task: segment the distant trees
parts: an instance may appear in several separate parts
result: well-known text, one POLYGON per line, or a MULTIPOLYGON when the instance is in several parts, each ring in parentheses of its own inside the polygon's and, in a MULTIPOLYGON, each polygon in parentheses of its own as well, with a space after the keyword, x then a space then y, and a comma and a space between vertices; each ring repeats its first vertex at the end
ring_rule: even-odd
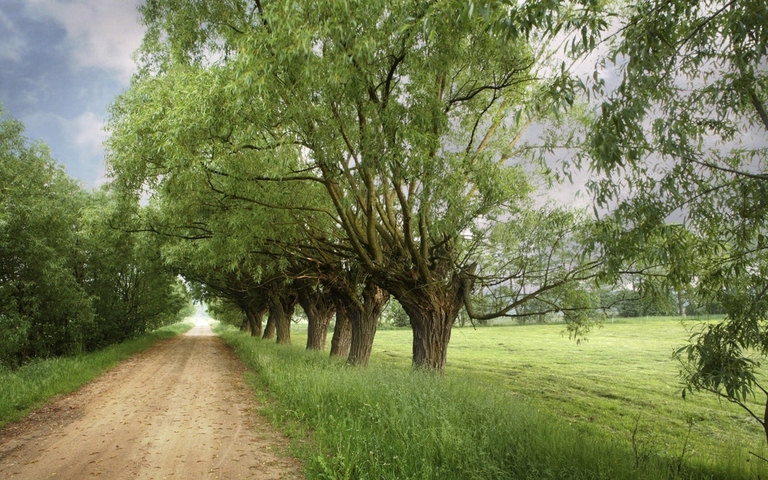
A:
POLYGON ((143 239, 132 237, 109 228, 108 217, 114 214, 114 205, 107 192, 87 193, 53 161, 46 146, 41 143, 30 144, 23 135, 23 125, 5 116, 0 109, 0 333, 0 364, 15 366, 33 358, 79 353, 122 340, 163 324, 176 322, 179 313, 189 302, 185 289, 174 274, 163 267, 149 236, 143 239))
POLYGON ((146 331, 179 321, 182 317, 191 313, 189 294, 174 269, 168 267, 161 258, 158 237, 147 233, 130 233, 120 228, 126 226, 123 220, 129 213, 107 189, 87 194, 86 201, 80 212, 79 242, 82 253, 83 268, 79 274, 83 288, 90 298, 95 316, 86 338, 87 349, 98 348, 133 337, 146 331))

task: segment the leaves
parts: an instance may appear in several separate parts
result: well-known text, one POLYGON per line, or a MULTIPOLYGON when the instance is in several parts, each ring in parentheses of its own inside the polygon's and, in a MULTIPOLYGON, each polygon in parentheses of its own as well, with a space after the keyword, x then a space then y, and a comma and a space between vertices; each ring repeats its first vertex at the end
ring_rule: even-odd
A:
POLYGON ((21 123, 3 118, 0 122, 0 263, 0 327, 7 335, 0 340, 0 364, 15 366, 34 358, 77 353, 119 341, 176 319, 175 314, 187 304, 185 289, 178 289, 176 275, 163 270, 157 249, 146 243, 134 244, 127 234, 111 229, 109 221, 117 208, 105 194, 88 194, 50 158, 47 148, 41 144, 31 144, 24 138, 21 123), (156 303, 150 305, 146 296, 135 295, 140 288, 148 289, 156 303))
MULTIPOLYGON (((598 4, 548 2, 515 6, 506 1, 473 4, 452 0, 434 2, 361 0, 314 2, 225 2, 209 7, 190 0, 154 0, 142 10, 149 30, 142 48, 140 73, 112 110, 109 163, 116 187, 135 200, 150 195, 149 208, 141 213, 143 227, 165 237, 163 258, 204 285, 203 294, 239 297, 244 291, 299 275, 327 280, 358 269, 407 305, 415 318, 431 307, 449 328, 461 306, 464 290, 473 284, 466 277, 481 256, 498 247, 488 243, 488 225, 533 210, 534 181, 517 143, 534 118, 547 118, 573 106, 581 84, 565 70, 551 69, 555 37, 566 31, 588 43, 598 27, 598 4), (223 52, 219 58, 207 58, 208 52, 223 52)), ((562 248, 558 255, 575 254, 573 249, 562 248)), ((552 245, 539 235, 543 250, 552 245)))
POLYGON ((695 293, 693 304, 719 305, 727 315, 724 321, 708 324, 690 338, 691 343, 676 352, 683 365, 681 376, 689 390, 708 390, 742 405, 746 397, 764 389, 758 381, 757 371, 765 353, 768 306, 765 301, 766 229, 766 153, 768 146, 768 123, 762 122, 768 73, 765 68, 766 3, 736 0, 726 2, 644 1, 627 6, 618 32, 611 43, 604 64, 617 66, 619 84, 612 92, 603 84, 603 102, 593 127, 587 152, 593 171, 606 177, 591 184, 599 205, 614 209, 602 221, 600 242, 615 275, 628 270, 644 275, 644 288, 686 290, 695 293))

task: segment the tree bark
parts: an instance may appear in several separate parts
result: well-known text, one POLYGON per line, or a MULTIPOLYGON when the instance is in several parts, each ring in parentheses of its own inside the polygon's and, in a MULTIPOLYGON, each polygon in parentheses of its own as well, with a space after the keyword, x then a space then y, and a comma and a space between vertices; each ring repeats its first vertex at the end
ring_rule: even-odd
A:
POLYGON ((262 339, 269 340, 274 339, 276 334, 276 324, 275 319, 270 310, 267 320, 262 337, 262 339))
POLYGON ((264 315, 268 310, 267 303, 262 296, 254 294, 252 291, 251 294, 239 295, 233 299, 234 302, 245 315, 243 322, 241 325, 240 330, 248 333, 252 336, 257 336, 261 337, 263 332, 262 325, 264 315))
POLYGON ((367 281, 362 293, 362 303, 359 299, 351 302, 348 307, 348 315, 351 325, 351 343, 347 363, 358 366, 367 366, 369 362, 372 346, 380 316, 389 298, 388 292, 370 281, 367 281))
POLYGON ((247 313, 244 317, 239 329, 240 331, 244 333, 249 333, 247 334, 252 335, 251 326, 251 322, 250 324, 249 319, 247 313))
POLYGON ((290 332, 291 322, 297 298, 294 292, 288 292, 286 293, 277 293, 270 297, 269 306, 269 317, 274 319, 274 322, 278 344, 291 344, 290 332))
POLYGON ((263 332, 263 317, 267 310, 263 308, 259 309, 251 308, 246 311, 246 321, 249 326, 247 330, 251 336, 261 337, 263 332))
POLYGON ((293 285, 297 288, 298 301, 308 318, 308 329, 306 349, 323 351, 325 347, 328 327, 331 319, 335 311, 335 307, 330 289, 325 289, 319 284, 310 281, 296 280, 293 285))
POLYGON ((349 353, 351 342, 351 324, 345 303, 339 299, 335 297, 336 309, 336 320, 331 345, 330 356, 347 357, 349 353))
POLYGON ((341 269, 328 273, 327 278, 336 308, 337 315, 331 351, 331 355, 342 356, 347 352, 347 363, 364 366, 368 364, 374 338, 380 315, 389 298, 389 293, 375 283, 359 268, 341 269))
POLYGON ((764 415, 763 421, 761 422, 765 433, 766 435, 766 439, 768 442, 768 392, 765 406, 764 415))
MULTIPOLYGON (((334 314, 336 308, 327 308, 314 314, 308 325, 308 329, 306 349, 313 350, 323 351, 325 348, 327 336, 328 328, 330 321, 334 314)), ((308 319, 311 317, 307 314, 308 319)))
MULTIPOLYGON (((417 369, 434 370, 440 372, 444 371, 447 357, 447 349, 450 339, 453 322, 458 314, 452 314, 452 309, 438 306, 431 302, 429 297, 423 299, 423 304, 400 301, 404 309, 408 314, 411 324, 413 334, 412 347, 412 366, 417 369)), ((459 309, 462 302, 458 301, 459 309)))
POLYGON ((464 296, 464 289, 469 286, 455 275, 447 286, 438 284, 428 285, 422 285, 417 288, 394 288, 392 292, 408 315, 413 332, 412 355, 412 364, 415 369, 431 370, 442 373, 446 364, 447 350, 451 335, 452 326, 463 304, 464 296))

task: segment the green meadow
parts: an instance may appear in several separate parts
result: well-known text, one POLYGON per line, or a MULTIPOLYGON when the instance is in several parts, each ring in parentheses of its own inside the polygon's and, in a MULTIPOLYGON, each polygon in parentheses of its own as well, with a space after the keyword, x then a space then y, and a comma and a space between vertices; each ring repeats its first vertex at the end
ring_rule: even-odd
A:
POLYGON ((674 349, 684 343, 696 321, 668 318, 608 321, 578 344, 563 334, 564 325, 534 325, 455 328, 452 338, 444 377, 414 373, 410 368, 411 333, 408 329, 378 331, 369 368, 355 369, 316 353, 301 350, 305 337, 299 325, 293 330, 293 347, 286 348, 253 339, 221 326, 218 330, 255 372, 256 386, 271 395, 270 412, 291 431, 313 433, 297 435, 300 454, 305 456, 309 478, 602 478, 767 478, 768 464, 748 452, 768 458, 763 429, 743 410, 703 392, 682 398, 674 349))
MULTIPOLYGON (((768 449, 762 428, 743 409, 703 392, 683 397, 678 375, 680 365, 672 356, 674 350, 685 343, 689 330, 697 325, 695 320, 682 321, 678 318, 648 318, 609 322, 591 332, 585 341, 577 342, 567 339, 562 325, 528 325, 454 329, 450 347, 447 375, 476 377, 501 388, 511 396, 521 398, 578 426, 597 430, 615 438, 634 444, 639 449, 678 456, 686 447, 686 458, 712 461, 735 452, 747 459, 749 450, 767 458, 768 449)), ((375 363, 408 366, 410 332, 406 330, 384 330, 377 334, 374 350, 375 363)), ((766 406, 755 403, 753 411, 761 412, 766 406)))

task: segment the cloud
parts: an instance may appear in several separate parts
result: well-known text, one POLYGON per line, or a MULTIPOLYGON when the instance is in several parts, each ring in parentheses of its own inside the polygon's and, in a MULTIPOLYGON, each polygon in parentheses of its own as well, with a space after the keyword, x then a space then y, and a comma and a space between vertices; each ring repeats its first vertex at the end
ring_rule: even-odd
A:
POLYGON ((104 121, 92 112, 86 112, 74 120, 74 142, 77 147, 89 155, 103 155, 103 143, 106 137, 106 133, 104 130, 104 121))
POLYGON ((79 66, 105 69, 118 76, 123 85, 127 85, 135 66, 131 56, 139 47, 144 34, 144 28, 139 22, 139 15, 137 9, 140 0, 75 0, 71 1, 53 0, 29 0, 29 7, 37 14, 50 17, 62 25, 74 47, 73 56, 79 66))
POLYGON ((7 15, 0 11, 0 31, 5 32, 0 39, 0 59, 10 60, 16 62, 20 62, 22 58, 22 54, 26 47, 26 45, 18 29, 7 15))
POLYGON ((106 138, 106 133, 104 129, 105 123, 104 119, 92 112, 88 111, 78 116, 67 126, 68 136, 71 140, 71 150, 76 161, 74 165, 70 165, 71 173, 84 181, 87 187, 95 187, 105 182, 104 150, 103 143, 106 138))
POLYGON ((86 187, 90 188, 97 187, 106 182, 104 159, 104 150, 102 144, 106 137, 103 126, 105 122, 98 114, 88 111, 75 117, 71 117, 50 112, 40 112, 31 114, 21 118, 26 127, 26 134, 31 140, 44 139, 50 148, 54 159, 64 164, 69 175, 83 182, 86 187))

